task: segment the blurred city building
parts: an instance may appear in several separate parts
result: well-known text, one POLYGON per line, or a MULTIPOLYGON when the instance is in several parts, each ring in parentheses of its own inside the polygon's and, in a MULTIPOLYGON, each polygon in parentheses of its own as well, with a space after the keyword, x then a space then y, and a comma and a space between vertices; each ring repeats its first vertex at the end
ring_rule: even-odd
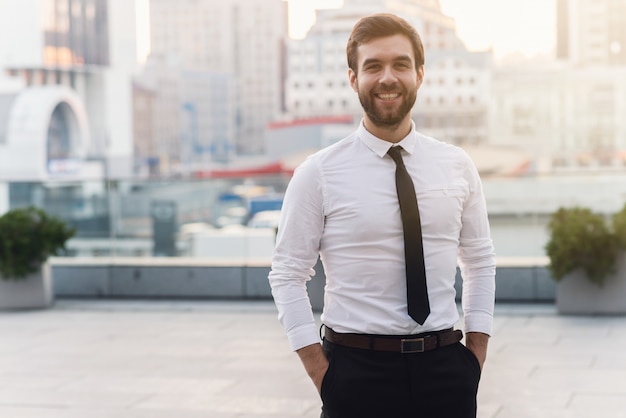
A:
POLYGON ((346 0, 342 9, 318 10, 315 24, 304 39, 288 41, 285 119, 308 119, 326 116, 351 115, 357 123, 362 110, 346 76, 345 43, 353 24, 360 16, 383 10, 400 14, 414 24, 422 36, 425 47, 425 79, 412 115, 420 131, 443 141, 463 146, 473 157, 481 155, 477 164, 484 175, 545 174, 555 171, 621 169, 626 163, 626 121, 619 116, 625 112, 626 80, 621 66, 626 63, 626 0, 558 0, 556 26, 558 30, 556 57, 513 61, 511 66, 494 63, 490 51, 468 52, 456 34, 454 19, 443 14, 437 1, 346 0), (497 170, 484 156, 504 159, 497 170))
POLYGON ((532 156, 533 164, 532 170, 541 173, 588 171, 623 170, 626 165, 626 120, 622 117, 626 110, 626 2, 622 0, 557 0, 557 17, 556 26, 557 42, 554 60, 550 62, 532 61, 494 69, 490 115, 490 143, 521 147, 532 156))
POLYGON ((228 73, 220 73, 203 70, 185 70, 171 55, 168 57, 152 54, 140 75, 134 77, 133 88, 135 119, 135 173, 141 176, 167 176, 180 175, 189 176, 213 166, 226 164, 234 157, 235 151, 234 139, 236 135, 236 88, 235 77, 228 73))
POLYGON ((132 174, 132 148, 131 75, 136 66, 134 1, 120 0, 4 0, 0 17, 0 213, 15 207, 34 205, 44 208, 50 213, 67 219, 79 229, 78 235, 108 235, 109 218, 105 179, 127 178, 132 174))
MULTIPOLYGON (((469 52, 456 34, 454 19, 443 14, 436 0, 345 0, 343 9, 317 11, 317 21, 303 40, 286 40, 286 3, 281 0, 178 1, 156 0, 151 1, 152 52, 145 66, 131 78, 135 65, 134 1, 119 0, 4 0, 0 20, 0 214, 10 208, 34 204, 68 220, 79 232, 69 245, 72 255, 195 255, 223 257, 229 250, 223 241, 193 241, 199 237, 213 240, 217 235, 237 236, 238 247, 249 226, 275 225, 277 207, 267 207, 255 218, 259 202, 278 205, 293 170, 307 155, 344 137, 360 122, 362 110, 348 82, 345 49, 351 26, 364 14, 383 11, 396 12, 411 21, 421 33, 426 49, 426 75, 413 116, 419 130, 436 138, 462 146, 474 160, 483 178, 494 238, 500 256, 542 256, 549 214, 560 206, 586 206, 605 214, 619 210, 625 201, 626 129, 626 74, 621 57, 621 21, 626 15, 622 0, 575 0, 559 3, 559 48, 549 59, 494 63, 490 51, 469 52), (157 240, 164 249, 155 251, 157 240)), ((263 242, 273 244, 273 232, 263 231, 263 242)))
MULTIPOLYGON (((48 94, 41 86, 62 86, 75 92, 81 104, 74 102, 66 107, 61 100, 58 107, 48 108, 45 112, 50 121, 60 127, 72 124, 70 108, 76 114, 77 109, 84 107, 87 119, 88 134, 78 138, 88 157, 105 160, 108 176, 124 177, 131 175, 132 161, 132 121, 130 76, 136 67, 135 30, 135 14, 134 1, 122 0, 5 0, 0 18, 0 68, 2 76, 20 80, 5 91, 10 94, 20 93, 33 88, 32 94, 48 94)), ((45 146, 45 139, 41 138, 40 143, 45 146)), ((83 123, 82 115, 76 117, 83 123)))
POLYGON ((267 148, 267 156, 270 161, 278 161, 289 167, 293 171, 298 164, 302 162, 307 155, 336 142, 350 134, 354 129, 355 119, 350 115, 342 116, 329 116, 270 123, 267 128, 268 143, 267 148))
POLYGON ((492 105, 490 111, 490 143, 502 146, 515 146, 524 150, 532 157, 533 165, 530 171, 544 174, 564 171, 623 170, 626 166, 626 121, 622 116, 626 111, 626 73, 623 68, 602 66, 578 68, 561 63, 553 63, 549 65, 529 65, 498 69, 494 72, 492 105))
MULTIPOLYGON (((287 34, 287 3, 282 0, 230 0, 226 1, 198 0, 190 1, 150 0, 150 13, 151 54, 178 61, 180 68, 186 71, 207 72, 229 75, 234 81, 234 93, 230 87, 214 93, 213 97, 221 94, 225 102, 230 103, 233 97, 235 101, 234 134, 233 141, 238 155, 261 154, 265 148, 265 126, 279 116, 283 109, 283 96, 285 41, 287 34)), ((198 121, 209 117, 208 109, 197 108, 198 121)), ((212 146, 223 147, 231 143, 220 138, 212 146)), ((155 118, 163 117, 160 113, 155 118)))
POLYGON ((557 46, 556 55, 576 67, 597 66, 621 66, 626 65, 626 1, 622 0, 557 0, 557 46))
POLYGON ((155 128, 154 109, 158 92, 156 88, 141 82, 140 80, 134 79, 132 85, 133 120, 134 156, 134 172, 146 175, 159 175, 160 158, 158 156, 162 153, 154 139, 156 130, 155 128))

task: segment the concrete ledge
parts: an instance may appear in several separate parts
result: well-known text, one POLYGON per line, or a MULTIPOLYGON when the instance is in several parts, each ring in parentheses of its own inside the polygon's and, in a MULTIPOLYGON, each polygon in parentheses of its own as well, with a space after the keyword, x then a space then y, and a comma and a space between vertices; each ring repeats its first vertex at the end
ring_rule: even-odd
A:
POLYGON ((162 298, 232 298, 271 299, 271 291, 267 278, 270 268, 270 261, 251 260, 245 263, 237 261, 232 262, 201 260, 190 258, 105 258, 101 259, 53 258, 50 262, 52 270, 53 283, 55 295, 63 297, 162 298))
POLYGON ((111 295, 110 287, 111 266, 91 265, 60 265, 51 262, 51 266, 53 282, 53 289, 56 296, 78 296, 103 297, 111 295))
MULTIPOLYGON (((52 273, 54 294, 59 297, 130 298, 217 298, 240 299, 271 299, 271 290, 267 279, 270 269, 271 259, 223 261, 193 258, 159 258, 142 257, 138 258, 52 258, 50 262, 52 273)), ((546 258, 521 259, 498 259, 496 279, 496 302, 550 302, 556 299, 556 283, 551 279, 546 258)), ((325 275, 319 260, 315 267, 316 275, 306 284, 314 310, 321 310, 323 303, 323 291, 325 283, 325 275)), ((455 285, 457 295, 461 295, 462 278, 458 270, 455 285)))

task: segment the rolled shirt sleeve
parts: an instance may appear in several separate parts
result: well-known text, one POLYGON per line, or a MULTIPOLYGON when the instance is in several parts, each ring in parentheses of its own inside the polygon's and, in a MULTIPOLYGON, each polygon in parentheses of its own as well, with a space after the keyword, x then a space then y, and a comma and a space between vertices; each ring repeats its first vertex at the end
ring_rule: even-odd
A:
POLYGON ((322 185, 322 178, 315 161, 309 159, 296 169, 285 193, 278 229, 276 243, 269 280, 274 300, 278 310, 278 318, 285 329, 292 349, 296 350, 320 341, 305 283, 315 274, 314 267, 318 259, 320 240, 324 226, 322 185))
POLYGON ((465 203, 462 218, 463 225, 460 238, 459 249, 459 264, 463 279, 463 290, 462 305, 464 316, 466 332, 480 332, 490 335, 492 334, 495 289, 495 279, 496 265, 494 248, 490 233, 486 204, 479 175, 475 166, 468 157, 466 177, 470 187, 470 195, 465 203))

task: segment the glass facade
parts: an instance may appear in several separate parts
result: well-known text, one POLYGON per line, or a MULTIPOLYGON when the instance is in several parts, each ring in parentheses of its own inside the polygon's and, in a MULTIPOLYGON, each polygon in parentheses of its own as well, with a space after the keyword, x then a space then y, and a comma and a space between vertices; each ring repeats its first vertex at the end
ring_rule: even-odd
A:
POLYGON ((109 65, 108 36, 108 21, 106 0, 44 0, 44 41, 45 45, 44 52, 44 61, 47 66, 76 67, 93 65, 104 66, 109 65))
MULTIPOLYGON (((152 181, 65 181, 59 180, 48 182, 0 182, 0 186, 7 185, 7 210, 32 205, 43 209, 51 215, 61 218, 76 230, 76 236, 68 242, 68 256, 142 256, 165 255, 155 253, 159 243, 170 242, 172 250, 167 252, 167 256, 220 256, 225 252, 230 252, 234 256, 258 257, 258 247, 244 248, 240 244, 250 239, 259 241, 261 255, 270 256, 274 243, 274 226, 256 223, 249 228, 245 228, 257 212, 278 209, 282 203, 282 195, 290 178, 282 176, 269 176, 260 178, 152 181), (205 233, 203 246, 194 246, 198 233, 205 233)), ((4 204, 0 193, 0 207, 4 204)))

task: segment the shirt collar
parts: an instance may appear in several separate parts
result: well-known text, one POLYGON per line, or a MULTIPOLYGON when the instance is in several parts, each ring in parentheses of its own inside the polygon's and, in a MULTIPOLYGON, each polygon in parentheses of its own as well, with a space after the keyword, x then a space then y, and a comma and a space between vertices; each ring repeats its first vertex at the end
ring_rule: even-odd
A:
MULTIPOLYGON (((371 134, 365 127, 362 119, 360 125, 357 131, 360 139, 375 153, 381 158, 385 156, 390 148, 395 144, 381 139, 371 134)), ((401 146, 407 153, 412 154, 414 153, 417 141, 414 121, 411 121, 411 129, 407 136, 397 143, 397 145, 401 146)))

